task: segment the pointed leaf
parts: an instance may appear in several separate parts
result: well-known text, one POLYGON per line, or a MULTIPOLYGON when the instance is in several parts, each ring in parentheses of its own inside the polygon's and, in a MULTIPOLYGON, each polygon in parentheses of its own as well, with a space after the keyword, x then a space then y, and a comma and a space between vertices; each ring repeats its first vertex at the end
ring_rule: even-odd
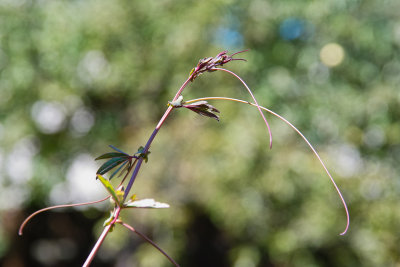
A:
POLYGON ((111 213, 109 218, 106 219, 103 224, 103 227, 110 225, 110 224, 113 220, 114 218, 113 213, 111 213))
POLYGON ((169 204, 165 203, 157 202, 153 199, 144 199, 140 200, 137 200, 129 202, 124 205, 124 207, 129 208, 168 208, 170 207, 169 204))
POLYGON ((136 164, 137 160, 135 159, 136 160, 132 163, 130 163, 123 168, 118 176, 118 177, 122 177, 120 176, 126 171, 128 174, 132 169, 135 164, 136 164))
POLYGON ((219 116, 211 112, 207 111, 192 109, 191 108, 189 109, 195 112, 200 115, 212 118, 217 120, 218 122, 219 120, 219 116))
POLYGON ((124 166, 130 161, 127 161, 123 163, 123 165, 122 163, 120 167, 118 167, 118 169, 113 172, 109 178, 110 181, 124 166))
POLYGON ((110 147, 116 151, 124 154, 128 155, 130 155, 117 148, 112 145, 109 145, 109 147, 110 147))
POLYGON ((204 101, 198 101, 190 104, 186 104, 184 107, 190 108, 194 108, 202 110, 206 110, 214 112, 220 113, 220 111, 206 101, 202 100, 204 101))
POLYGON ((97 174, 101 174, 102 175, 106 173, 110 170, 117 166, 128 159, 124 158, 120 158, 120 157, 118 158, 113 158, 104 163, 99 169, 98 168, 97 174))
POLYGON ((191 104, 186 104, 182 106, 186 108, 187 108, 199 114, 200 115, 216 119, 218 122, 220 117, 212 112, 220 113, 218 109, 211 105, 206 101, 199 101, 191 104))
POLYGON ((114 189, 110 182, 101 175, 99 174, 97 174, 97 178, 99 179, 111 196, 118 206, 120 206, 120 203, 118 198, 117 193, 114 189))
POLYGON ((130 157, 130 156, 124 153, 110 152, 108 153, 106 153, 96 158, 95 160, 105 159, 109 158, 122 157, 130 157))

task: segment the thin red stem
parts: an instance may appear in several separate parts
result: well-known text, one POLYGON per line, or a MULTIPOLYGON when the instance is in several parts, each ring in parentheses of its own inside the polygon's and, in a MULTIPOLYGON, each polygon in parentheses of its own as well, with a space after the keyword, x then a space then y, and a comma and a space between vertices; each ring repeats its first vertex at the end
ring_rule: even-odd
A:
MULTIPOLYGON (((121 209, 122 208, 118 207, 113 220, 110 225, 106 226, 91 252, 84 264, 83 267, 89 266, 95 255, 103 242, 109 231, 112 226, 117 222, 121 209)), ((152 142, 165 121, 169 115, 173 108, 173 107, 169 106, 162 117, 151 135, 144 148, 143 154, 147 153, 149 149, 152 142)), ((137 161, 135 168, 133 172, 130 180, 125 191, 123 202, 124 202, 129 194, 131 188, 138 174, 141 167, 143 161, 143 157, 140 157, 137 161)), ((193 75, 191 75, 183 84, 178 91, 173 100, 173 101, 177 99, 187 85, 190 81, 193 75)), ((165 255, 170 259, 169 256, 162 252, 165 255)), ((171 259, 173 263, 175 262, 171 259)), ((178 266, 180 265, 175 265, 178 266)))
POLYGON ((105 238, 109 232, 112 226, 112 224, 108 224, 104 229, 101 235, 98 239, 96 243, 88 257, 85 262, 82 266, 84 267, 88 267, 94 258, 105 238))
POLYGON ((73 204, 66 204, 53 206, 45 208, 44 208, 33 213, 26 218, 21 225, 19 229, 18 234, 21 235, 23 234, 23 230, 27 223, 35 216, 42 212, 50 210, 59 208, 74 207, 86 205, 94 204, 105 201, 106 200, 110 197, 109 196, 105 198, 100 200, 89 202, 73 204))
POLYGON ((139 236, 144 240, 151 244, 154 247, 164 255, 174 266, 179 267, 179 265, 165 252, 156 244, 149 238, 131 226, 125 223, 121 222, 119 222, 120 224, 138 235, 139 236))
MULTIPOLYGON (((169 115, 173 109, 173 107, 169 106, 162 117, 145 145, 143 153, 147 153, 155 137, 169 115)), ((124 201, 125 201, 137 176, 141 167, 143 160, 142 156, 141 158, 140 156, 133 172, 130 180, 125 191, 124 198, 123 202, 124 201)), ((184 89, 188 84, 192 78, 193 74, 185 81, 177 92, 173 100, 174 101, 178 98, 184 89)))

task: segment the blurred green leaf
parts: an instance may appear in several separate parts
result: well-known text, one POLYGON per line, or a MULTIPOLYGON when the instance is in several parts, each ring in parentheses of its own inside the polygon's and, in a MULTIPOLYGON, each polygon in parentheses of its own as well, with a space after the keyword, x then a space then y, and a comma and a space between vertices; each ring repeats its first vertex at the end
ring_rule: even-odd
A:
POLYGON ((144 150, 145 152, 145 148, 142 146, 140 146, 138 150, 139 151, 135 153, 135 155, 137 154, 138 156, 143 158, 146 164, 148 161, 148 155, 152 152, 148 151, 145 154, 144 150))

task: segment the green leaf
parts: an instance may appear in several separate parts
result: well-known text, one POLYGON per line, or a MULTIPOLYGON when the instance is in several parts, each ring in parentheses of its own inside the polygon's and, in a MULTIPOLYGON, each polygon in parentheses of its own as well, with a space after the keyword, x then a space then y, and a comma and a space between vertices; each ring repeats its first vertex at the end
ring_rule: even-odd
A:
POLYGON ((111 196, 117 205, 120 206, 120 203, 118 198, 117 193, 109 181, 102 176, 103 175, 97 174, 97 178, 99 179, 111 196))
POLYGON ((113 213, 111 213, 109 218, 106 219, 103 224, 103 227, 110 225, 111 222, 113 221, 114 217, 113 213))
POLYGON ((104 163, 97 171, 97 174, 101 174, 102 175, 106 173, 110 170, 122 163, 122 162, 127 161, 127 158, 125 157, 116 157, 118 158, 113 158, 104 163))
POLYGON ((169 204, 165 203, 157 202, 153 199, 143 199, 141 200, 137 200, 124 204, 124 207, 127 208, 168 208, 170 207, 169 204))
POLYGON ((130 157, 130 156, 124 153, 110 152, 108 153, 106 153, 96 158, 95 160, 105 159, 110 158, 123 157, 127 158, 130 157))
POLYGON ((148 151, 145 153, 144 154, 145 148, 142 146, 140 146, 138 150, 135 154, 135 155, 138 154, 138 156, 143 158, 146 164, 148 161, 148 155, 152 152, 148 151))
POLYGON ((109 147, 110 147, 116 151, 122 153, 126 155, 130 155, 117 148, 112 145, 109 145, 109 147))
POLYGON ((118 168, 118 169, 113 172, 109 178, 110 181, 124 166, 130 161, 127 161, 125 162, 119 167, 118 168))
POLYGON ((120 176, 126 171, 128 173, 130 172, 136 163, 136 158, 135 161, 132 163, 130 163, 123 168, 118 176, 118 177, 122 177, 120 176))

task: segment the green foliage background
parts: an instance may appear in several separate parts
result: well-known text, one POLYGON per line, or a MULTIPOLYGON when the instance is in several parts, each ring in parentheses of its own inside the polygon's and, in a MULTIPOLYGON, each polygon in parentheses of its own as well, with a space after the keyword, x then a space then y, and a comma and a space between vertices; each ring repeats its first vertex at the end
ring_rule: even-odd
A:
MULTIPOLYGON (((400 4, 397 0, 375 1, 330 0, 326 1, 243 1, 227 0, 205 1, 162 0, 152 1, 77 1, 60 1, 0 0, 0 264, 6 266, 58 266, 73 262, 81 265, 100 232, 108 204, 80 211, 91 223, 85 231, 79 231, 80 222, 69 226, 89 238, 82 255, 76 252, 78 244, 66 233, 52 236, 52 230, 64 227, 51 220, 61 213, 50 213, 42 227, 35 240, 28 244, 26 236, 17 237, 17 226, 28 213, 48 205, 98 199, 106 193, 95 179, 96 166, 92 159, 110 150, 106 145, 111 144, 133 153, 144 144, 176 91, 200 58, 212 56, 228 48, 230 52, 251 49, 243 55, 249 62, 232 62, 227 67, 240 75, 254 91, 259 103, 286 117, 304 133, 316 147, 342 190, 350 208, 351 226, 347 236, 339 236, 345 225, 345 214, 332 185, 308 147, 287 125, 268 115, 274 139, 273 150, 268 150, 268 135, 256 109, 234 103, 212 102, 221 112, 221 123, 184 110, 175 110, 153 143, 148 163, 143 166, 132 191, 142 198, 151 197, 171 205, 171 209, 131 211, 123 215, 127 221, 150 236, 183 266, 395 266, 400 264, 399 162, 400 158, 399 89, 400 4), (345 50, 345 58, 339 66, 329 68, 321 62, 320 51, 327 43, 337 43, 345 50), (299 20, 302 30, 298 38, 285 39, 281 31, 286 19, 299 20)), ((168 262, 154 249, 123 229, 117 229, 107 238, 95 266, 169 266, 168 262)), ((224 73, 215 72, 202 75, 184 91, 185 99, 207 96, 227 96, 251 100, 238 81, 224 73)))

